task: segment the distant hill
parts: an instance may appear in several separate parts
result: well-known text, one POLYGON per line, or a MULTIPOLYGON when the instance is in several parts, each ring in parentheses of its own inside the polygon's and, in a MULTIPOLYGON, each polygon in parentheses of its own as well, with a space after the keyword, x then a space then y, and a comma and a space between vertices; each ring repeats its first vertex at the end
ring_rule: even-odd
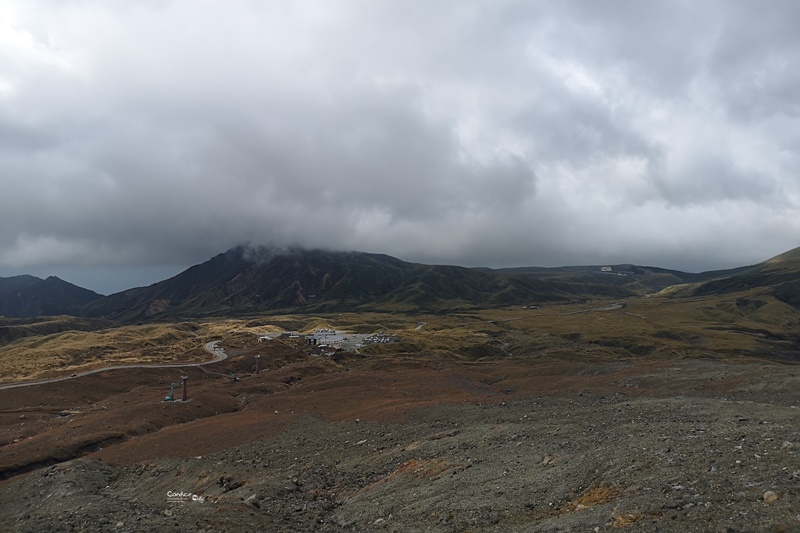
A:
POLYGON ((43 280, 30 276, 0 279, 0 313, 19 317, 65 314, 127 322, 209 316, 233 316, 280 310, 295 312, 327 312, 361 310, 442 311, 470 307, 489 307, 589 300, 599 298, 624 298, 656 293, 668 287, 677 287, 669 293, 674 296, 700 296, 733 292, 762 287, 784 302, 800 308, 800 249, 793 250, 758 265, 697 274, 631 264, 548 268, 532 267, 497 269, 418 264, 379 254, 298 249, 279 250, 241 246, 218 255, 171 278, 146 287, 135 288, 104 297, 54 278, 43 280))
POLYGON ((689 282, 695 275, 661 269, 619 265, 606 272, 601 272, 601 267, 577 267, 554 269, 532 268, 497 270, 411 263, 386 255, 357 252, 337 252, 305 249, 275 250, 264 248, 237 247, 164 281, 146 287, 127 290, 92 302, 85 310, 86 316, 107 318, 125 322, 184 316, 237 315, 281 309, 327 311, 362 309, 437 310, 467 306, 533 305, 546 302, 582 300, 601 297, 625 297, 658 291, 669 285, 689 282))
POLYGON ((6 344, 25 337, 51 335, 66 331, 92 331, 114 326, 112 322, 65 315, 51 315, 46 318, 38 317, 0 317, 0 345, 6 344))
POLYGON ((641 295, 656 293, 667 287, 689 284, 730 276, 747 270, 753 267, 742 267, 733 269, 698 273, 690 273, 657 267, 628 264, 617 264, 615 265, 573 266, 547 268, 539 267, 525 267, 494 269, 482 268, 481 271, 507 274, 513 276, 527 276, 551 284, 556 284, 561 287, 572 287, 571 293, 581 293, 581 287, 588 287, 599 285, 616 288, 620 296, 641 295))
POLYGON ((694 284, 684 288, 673 294, 677 296, 702 296, 734 293, 754 289, 761 289, 795 308, 800 309, 800 248, 796 248, 759 264, 730 271, 711 280, 694 284))
POLYGON ((43 279, 27 275, 4 278, 0 277, 0 316, 15 317, 28 317, 79 314, 86 304, 103 297, 97 293, 77 286, 53 276, 43 279))

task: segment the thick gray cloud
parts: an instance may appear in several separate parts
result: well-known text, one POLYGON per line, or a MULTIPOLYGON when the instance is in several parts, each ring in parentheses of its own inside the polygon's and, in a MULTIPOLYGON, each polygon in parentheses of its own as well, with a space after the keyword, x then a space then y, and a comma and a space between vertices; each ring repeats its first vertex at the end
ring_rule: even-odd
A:
POLYGON ((800 37, 794 26, 800 14, 797 2, 772 2, 767 9, 752 2, 621 2, 439 1, 428 2, 191 0, 116 2, 93 0, 0 0, 0 275, 49 272, 105 292, 153 281, 243 242, 382 251, 408 260, 494 266, 635 262, 697 271, 752 263, 799 245, 800 225, 800 37))

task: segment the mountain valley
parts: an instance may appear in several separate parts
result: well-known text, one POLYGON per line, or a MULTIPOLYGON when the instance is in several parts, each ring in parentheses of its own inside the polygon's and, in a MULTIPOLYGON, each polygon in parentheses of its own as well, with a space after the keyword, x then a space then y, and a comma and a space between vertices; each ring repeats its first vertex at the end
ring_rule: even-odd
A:
POLYGON ((800 531, 800 414, 800 308, 797 304, 800 252, 794 250, 760 264, 722 272, 692 274, 634 265, 494 270, 412 264, 381 255, 300 250, 279 254, 232 249, 161 283, 86 300, 73 315, 1 318, 0 326, 0 531, 443 531, 800 531), (315 335, 368 335, 394 342, 366 344, 321 355, 311 338, 315 335))

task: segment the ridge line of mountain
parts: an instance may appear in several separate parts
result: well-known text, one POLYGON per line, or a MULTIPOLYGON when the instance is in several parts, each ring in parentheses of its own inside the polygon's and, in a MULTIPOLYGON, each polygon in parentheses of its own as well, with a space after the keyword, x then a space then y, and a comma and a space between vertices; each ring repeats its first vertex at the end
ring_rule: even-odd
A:
POLYGON ((321 312, 343 310, 395 309, 399 311, 436 310, 474 306, 497 306, 583 300, 605 297, 621 298, 657 292, 667 287, 689 284, 679 292, 683 295, 703 295, 741 290, 763 285, 773 287, 776 297, 792 305, 800 305, 800 247, 758 264, 726 270, 694 273, 628 264, 606 266, 526 267, 496 269, 410 263, 388 255, 359 252, 342 252, 296 248, 281 249, 247 246, 238 246, 189 268, 172 277, 145 287, 138 287, 103 296, 52 276, 44 279, 26 275, 0 279, 0 315, 22 317, 65 314, 127 322, 194 316, 238 315, 286 309, 321 312))

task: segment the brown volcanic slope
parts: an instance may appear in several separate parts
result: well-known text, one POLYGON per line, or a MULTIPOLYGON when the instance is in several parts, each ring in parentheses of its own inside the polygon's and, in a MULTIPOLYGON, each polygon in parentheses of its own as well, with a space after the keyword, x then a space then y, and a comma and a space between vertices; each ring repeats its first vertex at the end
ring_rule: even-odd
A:
MULTIPOLYGON (((795 253, 737 272, 723 279, 675 290, 668 296, 536 307, 451 311, 445 315, 360 313, 354 315, 263 317, 220 325, 231 359, 205 367, 108 371, 60 382, 0 391, 0 531, 616 531, 800 531, 800 391, 798 309, 794 297, 795 253), (363 353, 315 359, 306 347, 278 341, 255 347, 253 333, 274 322, 287 329, 314 329, 334 320, 362 333, 382 329, 401 334, 407 342, 366 348, 363 353), (189 377, 191 401, 167 403, 162 399, 184 371, 189 377), (260 352, 264 372, 253 374, 254 353, 260 352)), ((8 346, 39 341, 8 335, 8 346)), ((211 331, 198 336, 197 350, 211 335, 211 331)))
POLYGON ((178 372, 152 369, 116 371, 49 385, 0 391, 0 470, 7 479, 0 488, 0 531, 342 531, 609 531, 625 528, 629 531, 798 531, 800 516, 800 429, 797 425, 800 396, 800 373, 796 366, 753 360, 673 359, 612 361, 516 357, 470 362, 424 356, 345 356, 337 360, 309 357, 301 347, 277 342, 261 347, 263 373, 253 374, 253 349, 205 369, 189 368, 190 402, 168 403, 161 401, 178 372))

